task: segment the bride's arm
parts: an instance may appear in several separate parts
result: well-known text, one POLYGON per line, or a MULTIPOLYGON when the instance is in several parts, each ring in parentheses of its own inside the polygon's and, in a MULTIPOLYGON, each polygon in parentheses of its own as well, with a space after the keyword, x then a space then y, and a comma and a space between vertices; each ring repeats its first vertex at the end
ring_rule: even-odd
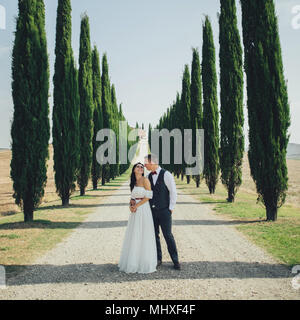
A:
MULTIPOLYGON (((148 178, 144 178, 144 187, 148 192, 149 190, 148 195, 150 196, 151 192, 152 194, 151 186, 150 182, 148 178)), ((150 197, 145 197, 139 202, 135 205, 135 208, 137 208, 142 205, 148 201, 152 198, 152 196, 150 197)))

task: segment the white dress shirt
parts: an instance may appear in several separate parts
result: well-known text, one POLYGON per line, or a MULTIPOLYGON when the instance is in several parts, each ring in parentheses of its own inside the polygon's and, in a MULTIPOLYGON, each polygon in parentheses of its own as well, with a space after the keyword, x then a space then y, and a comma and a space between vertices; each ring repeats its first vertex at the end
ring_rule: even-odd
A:
MULTIPOLYGON (((169 191, 170 201, 169 208, 170 210, 174 210, 177 198, 177 194, 175 181, 173 175, 168 171, 166 171, 164 175, 164 181, 169 191)), ((156 170, 157 174, 156 175, 152 175, 153 183, 155 185, 159 174, 161 169, 160 165, 156 170)), ((148 177, 149 179, 149 174, 148 177)))

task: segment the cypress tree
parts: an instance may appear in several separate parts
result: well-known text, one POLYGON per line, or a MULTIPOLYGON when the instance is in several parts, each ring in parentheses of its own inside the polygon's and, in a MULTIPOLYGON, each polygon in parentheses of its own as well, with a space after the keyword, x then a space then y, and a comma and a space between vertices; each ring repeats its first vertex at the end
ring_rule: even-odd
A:
POLYGON ((151 137, 152 127, 151 123, 149 123, 148 130, 148 140, 149 150, 151 154, 151 137))
MULTIPOLYGON (((163 126, 163 128, 169 129, 168 130, 170 133, 172 129, 171 126, 171 120, 172 104, 167 110, 165 122, 163 126)), ((173 156, 174 150, 172 140, 174 140, 175 139, 170 139, 170 163, 168 163, 166 167, 168 171, 172 172, 172 168, 173 156)))
MULTIPOLYGON (((193 58, 192 62, 191 81, 191 117, 190 115, 191 123, 191 127, 193 131, 192 150, 194 156, 196 153, 196 129, 202 128, 203 107, 202 104, 202 95, 201 74, 201 70, 199 54, 198 50, 195 48, 193 48, 193 58)), ((196 183, 197 189, 200 184, 200 174, 193 176, 196 183)))
MULTIPOLYGON (((174 128, 179 129, 181 129, 181 100, 179 92, 177 92, 176 95, 176 101, 174 107, 174 128)), ((181 170, 181 164, 174 164, 174 172, 178 180, 181 170)), ((183 147, 174 143, 174 152, 176 152, 177 148, 183 147)), ((182 151, 183 153, 183 150, 182 151)))
MULTIPOLYGON (((102 76, 101 80, 102 88, 102 102, 103 122, 103 126, 106 130, 112 127, 111 120, 111 99, 110 84, 107 57, 106 53, 104 53, 102 60, 102 76)), ((106 182, 110 180, 110 164, 106 164, 102 166, 102 185, 105 185, 106 182)))
POLYGON ((92 144, 93 132, 93 115, 94 111, 93 100, 92 66, 92 55, 90 41, 90 35, 89 18, 85 13, 81 20, 80 46, 79 63, 79 80, 80 108, 80 158, 79 171, 77 181, 80 188, 80 194, 81 196, 85 194, 85 189, 87 185, 91 174, 91 170, 93 150, 92 144))
MULTIPOLYGON (((173 143, 172 141, 171 146, 170 162, 171 160, 170 170, 174 175, 176 171, 175 168, 175 153, 177 152, 176 148, 177 148, 175 141, 177 140, 173 139, 173 143)), ((173 131, 171 130, 176 129, 176 121, 175 123, 176 117, 176 113, 175 115, 176 109, 176 101, 173 101, 173 103, 170 110, 170 129, 168 130, 173 131)))
MULTIPOLYGON (((199 54, 198 49, 194 48, 193 49, 193 58, 192 62, 191 81, 191 117, 190 115, 191 120, 196 118, 197 122, 198 128, 201 128, 202 126, 203 109, 202 102, 202 95, 201 72, 201 68, 199 54)), ((196 125, 196 121, 191 121, 191 127, 194 129, 196 125)))
MULTIPOLYGON (((132 129, 129 125, 124 116, 122 109, 122 104, 120 104, 119 109, 119 117, 120 121, 126 121, 127 123, 127 135, 129 135, 129 134, 132 129)), ((121 164, 120 167, 120 171, 121 175, 123 173, 130 167, 131 163, 129 162, 125 163, 127 164, 121 164)), ((127 139, 127 155, 131 146, 137 142, 134 141, 132 142, 127 139)))
POLYGON ((73 54, 71 46, 71 36, 72 32, 71 19, 71 4, 70 0, 58 0, 56 32, 56 45, 55 52, 56 56, 55 65, 55 71, 53 79, 54 85, 53 125, 52 132, 53 139, 55 183, 57 192, 62 200, 62 206, 68 206, 70 195, 74 192, 76 187, 75 183, 77 175, 79 160, 79 103, 78 80, 78 75, 74 63, 73 54))
MULTIPOLYGON (((182 81, 182 86, 181 101, 179 118, 181 119, 181 124, 179 128, 180 128, 182 133, 182 137, 184 137, 184 133, 184 129, 191 129, 190 121, 191 95, 191 86, 190 77, 189 66, 185 65, 182 81)), ((182 140, 182 157, 181 174, 181 178, 183 181, 183 177, 185 173, 185 168, 187 167, 185 163, 184 154, 184 138, 182 140)), ((190 177, 191 176, 187 175, 187 183, 191 182, 190 181, 190 177)))
MULTIPOLYGON (((119 110, 118 115, 119 121, 125 121, 125 118, 123 114, 122 108, 122 104, 119 105, 119 110)), ((120 164, 119 168, 120 167, 119 171, 120 169, 120 174, 122 174, 126 171, 127 167, 126 169, 126 164, 120 164)), ((120 139, 120 136, 119 137, 120 139)))
POLYGON ((205 157, 204 162, 204 169, 203 173, 208 187, 211 194, 215 192, 215 188, 218 181, 219 169, 219 158, 218 154, 219 150, 219 134, 217 88, 216 62, 215 59, 215 49, 211 24, 208 16, 206 16, 204 25, 203 26, 202 71, 203 95, 203 127, 205 136, 204 141, 204 153, 205 157))
POLYGON ((93 190, 97 190, 98 183, 101 178, 102 174, 102 166, 98 162, 96 157, 96 153, 100 143, 96 141, 98 131, 102 129, 103 127, 102 101, 101 97, 102 93, 101 79, 100 66, 99 54, 96 46, 95 46, 92 53, 92 59, 93 81, 93 98, 94 108, 93 121, 94 125, 93 142, 93 150, 92 169, 92 173, 91 171, 92 176, 93 190))
POLYGON ((278 24, 273 1, 269 0, 262 1, 258 0, 241 0, 243 35, 245 58, 245 69, 247 77, 248 109, 249 133, 249 147, 248 156, 252 178, 255 183, 259 201, 263 203, 266 209, 266 216, 268 221, 276 221, 278 208, 284 204, 288 187, 288 180, 286 160, 286 150, 289 138, 287 132, 290 125, 290 115, 286 81, 285 83, 278 28, 278 24))
POLYGON ((221 180, 228 192, 228 202, 233 202, 238 188, 242 182, 242 164, 244 149, 243 125, 244 121, 243 112, 243 63, 241 42, 237 25, 237 21, 235 0, 221 0, 221 12, 219 20, 220 26, 219 43, 220 41, 220 83, 221 95, 221 125, 220 156, 221 180))
POLYGON ((10 175, 13 182, 13 187, 14 191, 13 196, 17 205, 21 206, 24 216, 24 221, 27 222, 33 221, 33 212, 41 202, 44 195, 44 190, 47 180, 47 166, 46 162, 49 157, 49 141, 50 135, 49 112, 48 98, 49 84, 49 71, 46 36, 45 31, 45 10, 43 0, 19 0, 18 4, 19 14, 18 14, 12 58, 12 94, 14 106, 14 110, 11 131, 12 142, 11 146, 12 154, 10 175))
MULTIPOLYGON (((119 142, 118 136, 119 134, 119 127, 118 108, 116 95, 115 88, 114 84, 112 84, 111 89, 111 96, 112 120, 112 128, 116 135, 116 146, 118 146, 119 142)), ((114 164, 111 166, 112 170, 112 178, 114 179, 115 177, 119 175, 119 167, 118 163, 119 161, 118 148, 116 148, 116 164, 114 164)))

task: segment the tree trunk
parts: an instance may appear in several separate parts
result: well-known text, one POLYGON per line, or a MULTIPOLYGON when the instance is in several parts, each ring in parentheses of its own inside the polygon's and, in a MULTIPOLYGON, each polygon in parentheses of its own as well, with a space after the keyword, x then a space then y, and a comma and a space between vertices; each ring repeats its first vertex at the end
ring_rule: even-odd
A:
POLYGON ((98 184, 96 180, 94 180, 93 183, 93 190, 97 190, 97 188, 98 184))
POLYGON ((214 194, 215 192, 215 187, 213 183, 211 182, 209 185, 209 190, 210 194, 214 194))
POLYGON ((64 197, 62 200, 62 206, 66 207, 69 206, 69 197, 64 197))
POLYGON ((228 198, 226 200, 230 203, 234 202, 234 198, 233 195, 228 193, 228 198))
POLYGON ((30 222, 34 221, 33 220, 33 211, 34 209, 32 200, 25 200, 24 203, 24 221, 25 223, 30 222))
POLYGON ((228 196, 227 201, 231 203, 234 202, 235 195, 234 194, 234 188, 233 186, 229 186, 228 189, 228 196))
POLYGON ((102 174, 102 183, 101 181, 103 187, 105 184, 105 173, 106 171, 104 166, 103 165, 102 174))
POLYGON ((85 194, 85 188, 82 188, 81 186, 80 191, 80 196, 84 196, 85 194))
POLYGON ((195 176, 196 187, 199 188, 200 184, 200 176, 198 175, 195 176))
POLYGON ((191 183, 190 182, 190 175, 185 176, 187 177, 187 184, 191 183))
POLYGON ((268 221, 276 221, 277 219, 277 210, 279 210, 275 207, 266 207, 267 222, 268 221))

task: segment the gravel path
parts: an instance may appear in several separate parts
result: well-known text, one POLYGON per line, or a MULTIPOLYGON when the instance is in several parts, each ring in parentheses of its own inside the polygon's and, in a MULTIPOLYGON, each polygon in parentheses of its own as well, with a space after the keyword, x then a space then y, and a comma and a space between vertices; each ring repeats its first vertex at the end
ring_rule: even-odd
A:
POLYGON ((261 249, 252 244, 234 228, 234 222, 216 216, 207 206, 178 190, 178 200, 173 216, 173 233, 177 244, 182 271, 175 271, 162 238, 163 264, 155 273, 145 275, 120 273, 117 266, 129 213, 128 205, 129 193, 128 182, 106 199, 69 237, 36 261, 17 277, 9 279, 5 290, 0 290, 0 299, 192 299, 300 299, 300 290, 293 289, 291 285, 292 274, 289 269, 274 260, 261 249))

